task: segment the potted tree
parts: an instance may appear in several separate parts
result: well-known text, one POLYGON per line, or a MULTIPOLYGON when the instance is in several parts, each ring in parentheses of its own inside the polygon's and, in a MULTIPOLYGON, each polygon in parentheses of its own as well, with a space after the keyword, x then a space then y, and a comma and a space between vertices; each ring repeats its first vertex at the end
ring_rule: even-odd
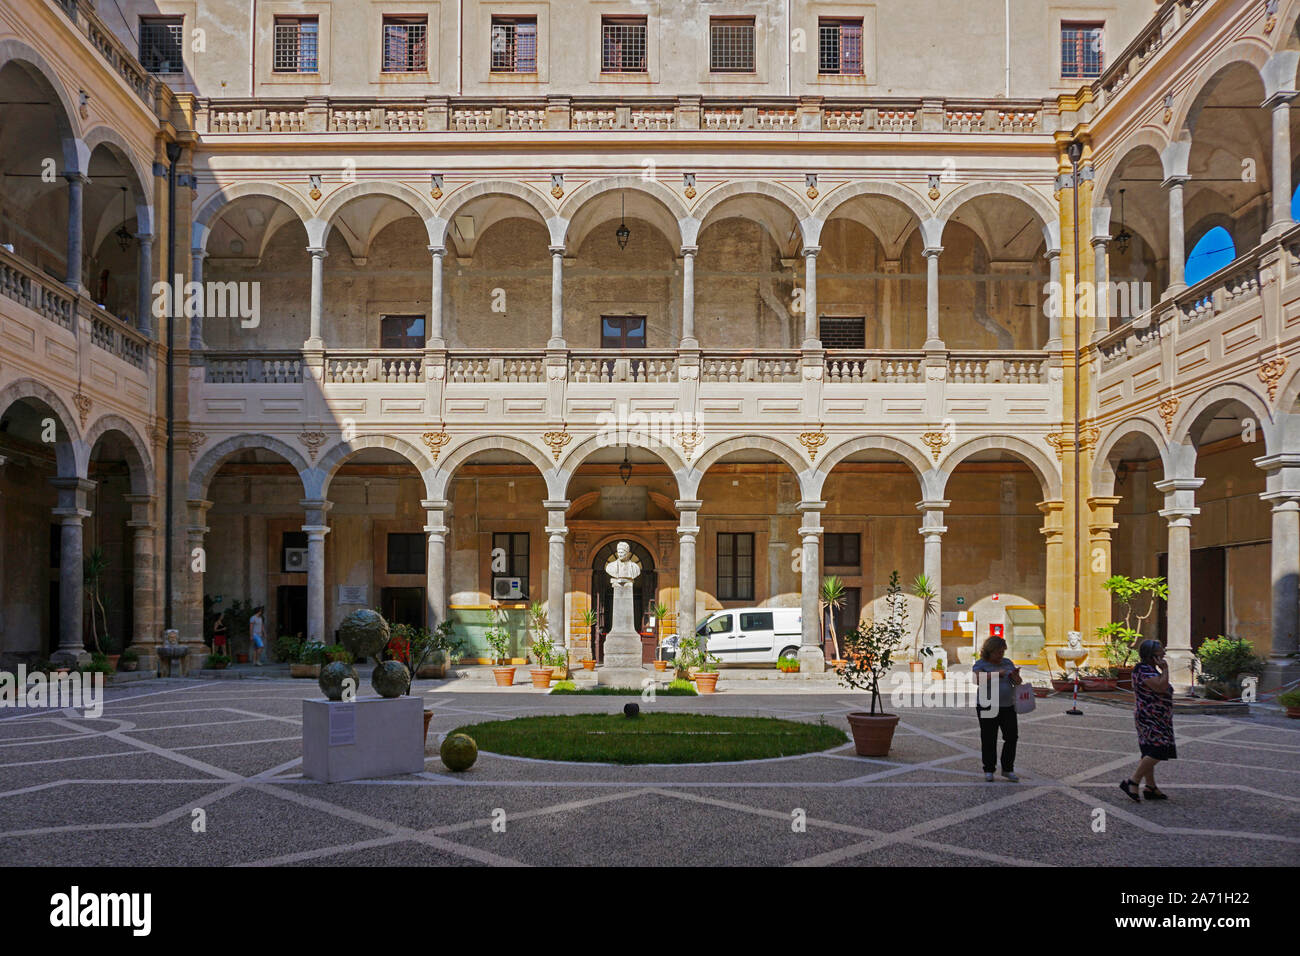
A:
POLYGON ((856 753, 862 756, 875 757, 888 755, 899 716, 883 712, 879 681, 888 674, 893 663, 893 656, 905 642, 906 607, 898 579, 898 571, 893 571, 885 599, 891 614, 886 620, 877 620, 869 625, 859 625, 845 635, 846 662, 835 670, 841 682, 851 689, 871 691, 870 712, 851 712, 846 716, 853 735, 856 753))
POLYGON ((1118 685, 1131 689, 1131 675, 1137 656, 1136 646, 1142 637, 1142 624, 1154 613, 1157 600, 1167 600, 1168 588, 1164 577, 1144 577, 1132 579, 1122 575, 1113 575, 1102 584, 1124 611, 1124 621, 1113 621, 1097 628, 1097 635, 1104 640, 1103 655, 1113 670, 1118 685))
POLYGON ((579 621, 586 633, 588 655, 582 659, 583 669, 589 671, 595 669, 595 661, 591 654, 591 650, 593 646, 593 635, 597 620, 595 609, 588 608, 579 615, 579 621))
POLYGON ((1278 703, 1286 708, 1286 714, 1289 718, 1300 719, 1300 687, 1280 694, 1277 699, 1278 703))
POLYGON ((319 678, 321 665, 326 661, 326 646, 320 642, 306 642, 301 645, 297 661, 290 664, 290 676, 294 678, 319 678))
POLYGON ((527 610, 527 628, 531 636, 530 652, 536 662, 534 667, 530 668, 530 675, 534 687, 546 688, 550 686, 555 647, 549 634, 547 614, 540 602, 533 602, 527 610))
POLYGON ((698 693, 705 694, 711 694, 716 692, 716 686, 719 678, 718 667, 720 663, 719 658, 706 652, 697 654, 698 668, 695 674, 695 682, 698 693))
POLYGON ((845 598, 845 589, 842 579, 834 575, 828 575, 823 578, 818 592, 823 637, 822 642, 824 647, 828 640, 827 635, 833 651, 832 659, 836 660, 840 659, 841 653, 839 642, 835 632, 834 613, 843 606, 845 598))
POLYGON ((656 649, 653 664, 656 671, 662 672, 667 670, 667 661, 661 658, 659 649, 664 637, 664 621, 668 613, 668 606, 661 602, 656 602, 650 609, 655 621, 656 649))
POLYGON ((106 610, 102 594, 104 579, 108 564, 102 548, 94 547, 83 559, 83 585, 86 595, 90 600, 89 613, 93 646, 96 652, 105 653, 109 664, 115 671, 118 664, 119 656, 110 645, 106 610), (104 638, 101 643, 101 632, 104 638))
POLYGON ((924 658, 934 656, 934 647, 922 642, 927 621, 938 612, 938 595, 930 578, 924 572, 916 575, 911 586, 912 595, 922 600, 922 619, 918 627, 914 640, 913 660, 909 662, 910 673, 918 674, 924 672, 924 658))
POLYGON ((494 676, 498 686, 508 687, 513 685, 516 667, 510 663, 510 635, 508 627, 508 612, 500 607, 492 609, 493 624, 485 631, 485 639, 493 653, 493 659, 496 665, 493 670, 494 676))
POLYGON ((1241 697, 1242 678, 1249 676, 1260 677, 1266 666, 1265 660, 1255 654, 1253 644, 1248 640, 1221 635, 1201 642, 1196 655, 1199 666, 1198 681, 1204 685, 1210 699, 1235 700, 1241 697))

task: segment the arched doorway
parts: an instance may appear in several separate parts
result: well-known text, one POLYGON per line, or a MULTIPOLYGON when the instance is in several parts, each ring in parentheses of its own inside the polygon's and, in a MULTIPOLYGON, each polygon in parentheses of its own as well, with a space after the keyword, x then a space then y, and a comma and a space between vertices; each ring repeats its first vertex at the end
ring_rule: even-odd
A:
MULTIPOLYGON (((593 578, 591 592, 595 599, 596 621, 596 644, 594 658, 598 663, 603 662, 603 642, 613 620, 613 593, 611 580, 604 568, 614 556, 619 540, 628 541, 634 559, 640 564, 642 571, 635 581, 633 588, 633 620, 640 631, 645 633, 647 613, 654 604, 657 591, 657 576, 651 552, 640 543, 629 538, 612 539, 597 551, 592 567, 593 578)), ((643 663, 654 660, 655 648, 652 639, 648 641, 643 637, 643 663)))

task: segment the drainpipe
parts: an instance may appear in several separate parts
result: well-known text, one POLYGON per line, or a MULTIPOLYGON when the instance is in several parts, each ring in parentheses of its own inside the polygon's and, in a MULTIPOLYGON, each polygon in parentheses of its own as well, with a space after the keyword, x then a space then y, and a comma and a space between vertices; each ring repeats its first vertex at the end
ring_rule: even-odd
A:
POLYGON ((164 554, 164 631, 173 628, 173 587, 174 437, 174 338, 176 290, 173 286, 176 274, 175 252, 176 186, 176 164, 181 154, 181 146, 173 141, 166 144, 168 167, 167 281, 170 293, 167 297, 166 354, 166 388, 165 411, 166 420, 164 554))
POLYGON ((1005 65, 1004 96, 1009 99, 1011 86, 1011 11, 1010 6, 1011 0, 1005 0, 1005 65))
POLYGON ((1080 407, 1081 403, 1080 384, 1081 317, 1079 310, 1081 256, 1080 251, 1079 208, 1079 163, 1083 149, 1082 143, 1074 139, 1066 149, 1072 168, 1074 267, 1074 350, 1073 452, 1074 522, 1074 629, 1077 633, 1081 628, 1080 587, 1080 550, 1081 546, 1080 473, 1080 407))
POLYGON ((792 57, 791 48, 793 36, 792 14, 791 5, 793 0, 786 0, 786 13, 787 35, 786 52, 785 56, 786 62, 786 93, 787 97, 792 96, 792 57))
POLYGON ((250 0, 250 53, 249 96, 254 98, 255 94, 256 71, 255 73, 257 34, 257 0, 250 0))

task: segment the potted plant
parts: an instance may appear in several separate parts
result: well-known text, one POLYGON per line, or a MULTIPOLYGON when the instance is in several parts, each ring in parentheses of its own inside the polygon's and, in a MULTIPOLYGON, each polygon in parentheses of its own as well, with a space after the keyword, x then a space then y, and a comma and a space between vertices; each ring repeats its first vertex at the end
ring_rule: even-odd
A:
POLYGON ((492 651, 495 664, 493 671, 497 686, 508 687, 514 685, 515 667, 509 661, 511 639, 508 627, 508 613, 505 609, 497 607, 492 612, 493 624, 485 631, 485 639, 492 651))
POLYGON ((112 649, 101 644, 100 635, 102 630, 106 644, 108 637, 107 631, 108 625, 106 611, 102 595, 103 583, 108 564, 102 548, 94 547, 83 559, 83 587, 90 600, 89 611, 92 641, 95 651, 106 653, 115 669, 118 663, 116 654, 108 654, 112 649))
POLYGON ((119 667, 123 672, 134 672, 138 670, 139 661, 138 654, 129 648, 120 655, 119 667))
POLYGON ((711 694, 716 692, 716 685, 719 678, 718 667, 720 659, 712 654, 704 653, 698 657, 698 669, 695 675, 695 683, 698 692, 702 694, 711 694))
POLYGON ((532 640, 529 650, 536 663, 529 671, 534 688, 549 688, 555 654, 554 644, 549 634, 546 612, 539 602, 533 602, 527 611, 528 621, 528 629, 532 636, 532 640))
POLYGON ((833 650, 833 657, 838 658, 840 654, 840 645, 835 632, 834 613, 843 606, 845 598, 845 589, 842 579, 834 575, 828 575, 823 578, 818 593, 824 647, 827 642, 827 634, 833 650))
POLYGON ((941 681, 946 679, 945 666, 942 659, 936 659, 933 664, 931 670, 931 679, 941 681))
POLYGON ((1067 672, 1063 671, 1051 678, 1051 686, 1054 691, 1061 692, 1072 692, 1074 685, 1074 680, 1069 676, 1067 672))
POLYGON ((680 639, 676 654, 673 661, 676 680, 691 680, 691 670, 699 666, 700 646, 700 640, 697 635, 693 634, 680 639))
POLYGON ((326 646, 320 642, 305 642, 300 646, 298 660, 290 665, 290 676, 294 678, 319 678, 321 665, 326 659, 326 646))
POLYGON ((916 575, 911 586, 912 595, 922 600, 922 619, 915 634, 913 660, 909 662, 910 673, 922 673, 924 669, 924 659, 935 655, 935 649, 930 645, 922 642, 927 621, 938 612, 938 595, 931 579, 924 572, 916 575))
POLYGON ((1286 714, 1289 718, 1300 719, 1300 688, 1296 688, 1278 695, 1277 702, 1286 709, 1286 714))
POLYGON ((1221 700, 1235 700, 1241 698, 1242 678, 1248 676, 1261 677, 1267 662, 1255 654, 1253 644, 1248 640, 1221 635, 1202 642, 1195 655, 1199 665, 1198 682, 1204 685, 1210 698, 1221 700))
POLYGON ((1168 588, 1164 577, 1144 577, 1132 579, 1122 575, 1113 575, 1102 584, 1123 609, 1124 621, 1113 621, 1097 628, 1097 635, 1104 640, 1102 652, 1109 665, 1114 668, 1117 685, 1131 689, 1131 675, 1137 656, 1136 646, 1142 638, 1142 624, 1154 613, 1157 600, 1167 600, 1168 588))
POLYGON ((271 655, 274 660, 279 663, 287 663, 291 664, 297 661, 300 653, 303 642, 300 638, 281 634, 272 644, 271 655))
POLYGON ((1086 668, 1080 672, 1080 689, 1090 693, 1116 691, 1118 684, 1118 680, 1114 675, 1113 669, 1100 667, 1096 668, 1086 668))
POLYGON ((214 669, 218 670, 225 669, 230 665, 230 659, 228 656, 221 654, 211 654, 206 657, 204 669, 214 669))
POLYGON ((885 603, 890 612, 887 619, 874 621, 869 625, 859 625, 844 636, 847 661, 835 670, 841 682, 851 689, 871 691, 870 712, 852 712, 846 715, 853 735, 856 753, 862 756, 875 757, 888 755, 899 716, 884 713, 879 681, 888 674, 893 663, 893 656, 905 642, 906 605, 898 580, 898 571, 891 574, 885 603))
POLYGON ((430 632, 426 632, 429 636, 429 654, 427 660, 418 669, 415 676, 422 678, 443 679, 463 654, 464 645, 462 640, 453 636, 453 625, 449 620, 443 620, 430 632))

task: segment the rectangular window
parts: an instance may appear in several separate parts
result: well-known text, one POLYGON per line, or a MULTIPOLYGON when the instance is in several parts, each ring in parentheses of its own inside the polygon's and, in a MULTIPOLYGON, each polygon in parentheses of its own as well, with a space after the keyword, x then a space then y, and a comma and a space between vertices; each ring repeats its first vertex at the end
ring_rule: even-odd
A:
POLYGON ((601 316, 601 349, 612 349, 646 348, 646 318, 642 316, 601 316))
POLYGON ((647 69, 647 21, 645 17, 602 17, 602 73, 644 73, 647 69))
POLYGON ((139 57, 141 64, 148 72, 162 74, 182 73, 184 69, 183 58, 183 17, 140 17, 139 57))
POLYGON ((426 570, 426 536, 421 533, 388 533, 387 538, 387 574, 424 574, 426 570))
POLYGON ((425 344, 425 317, 421 315, 383 315, 381 319, 381 349, 412 349, 423 348, 425 344))
POLYGON ((718 73, 753 73, 755 69, 755 20, 751 18, 712 18, 710 22, 710 71, 718 73))
POLYGON ((865 317, 835 317, 821 316, 819 322, 820 338, 824 348, 831 349, 865 349, 865 317))
POLYGON ((529 551, 530 535, 525 532, 493 533, 492 573, 494 581, 499 578, 516 578, 520 580, 521 599, 527 599, 529 592, 529 551))
POLYGON ((494 16, 492 20, 490 58, 492 72, 511 73, 537 73, 537 22, 535 17, 504 17, 494 16))
POLYGON ((853 533, 828 533, 825 535, 823 565, 828 566, 856 569, 860 567, 860 535, 853 533))
POLYGON ((833 75, 863 75, 863 19, 831 19, 821 18, 819 22, 819 39, 818 43, 819 73, 833 75))
POLYGON ((717 537, 717 596, 719 600, 752 600, 754 596, 754 535, 750 533, 719 533, 717 537))
POLYGON ((1096 78, 1101 75, 1103 67, 1103 42, 1104 22, 1061 22, 1061 73, 1063 78, 1072 79, 1096 78))
POLYGON ((292 73, 318 73, 318 17, 276 17, 274 23, 273 72, 292 73))
POLYGON ((383 72, 427 72, 427 16, 384 16, 382 24, 382 42, 383 72))

